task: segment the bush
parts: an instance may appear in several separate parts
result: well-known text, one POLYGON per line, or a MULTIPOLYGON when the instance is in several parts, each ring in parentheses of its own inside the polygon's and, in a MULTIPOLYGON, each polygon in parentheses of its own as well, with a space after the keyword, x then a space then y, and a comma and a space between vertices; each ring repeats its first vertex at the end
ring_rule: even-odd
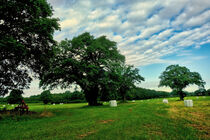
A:
POLYGON ((8 97, 4 98, 0 98, 0 103, 7 103, 7 99, 8 97))
POLYGON ((23 91, 21 90, 15 89, 11 91, 9 96, 7 98, 7 102, 10 104, 17 104, 21 103, 22 99, 23 101, 22 93, 23 95, 23 91))
POLYGON ((52 100, 51 92, 48 90, 44 91, 41 93, 40 99, 44 102, 42 103, 47 104, 51 102, 52 100))

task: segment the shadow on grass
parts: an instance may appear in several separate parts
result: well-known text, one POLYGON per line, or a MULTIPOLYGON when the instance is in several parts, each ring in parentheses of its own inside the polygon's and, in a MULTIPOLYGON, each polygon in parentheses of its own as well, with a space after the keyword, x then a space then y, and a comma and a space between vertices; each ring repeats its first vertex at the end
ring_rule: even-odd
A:
POLYGON ((111 106, 107 105, 93 106, 86 105, 78 108, 83 109, 87 109, 100 108, 111 108, 109 107, 111 106))

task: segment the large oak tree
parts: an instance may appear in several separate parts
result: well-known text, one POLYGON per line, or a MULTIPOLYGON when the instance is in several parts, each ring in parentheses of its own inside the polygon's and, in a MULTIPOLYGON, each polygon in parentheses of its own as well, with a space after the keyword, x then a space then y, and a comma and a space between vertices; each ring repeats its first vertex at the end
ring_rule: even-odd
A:
POLYGON ((63 88, 69 87, 73 84, 77 84, 81 87, 85 94, 86 99, 89 105, 97 105, 98 103, 97 101, 100 93, 102 93, 102 88, 105 83, 110 83, 110 90, 116 84, 111 84, 116 81, 115 77, 110 74, 113 68, 118 65, 121 65, 125 60, 124 56, 120 54, 118 50, 115 42, 109 40, 104 36, 99 37, 95 38, 88 33, 84 33, 76 37, 71 40, 64 40, 60 42, 57 48, 57 55, 53 59, 49 70, 45 72, 41 79, 40 86, 44 87, 44 88, 48 87, 53 88, 59 86, 63 88))
POLYGON ((8 89, 9 90, 17 88, 20 89, 27 88, 31 80, 31 73, 36 73, 38 77, 42 72, 49 61, 49 58, 53 56, 53 51, 52 46, 56 43, 53 39, 53 35, 54 31, 59 29, 58 19, 52 17, 53 13, 52 7, 48 4, 46 0, 1 0, 0 3, 0 95, 4 95, 8 93, 8 89))

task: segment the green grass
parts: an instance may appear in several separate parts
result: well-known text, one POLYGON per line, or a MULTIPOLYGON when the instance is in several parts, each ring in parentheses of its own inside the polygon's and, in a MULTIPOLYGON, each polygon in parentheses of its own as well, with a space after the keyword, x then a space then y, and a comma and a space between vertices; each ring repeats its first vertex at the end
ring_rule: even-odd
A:
MULTIPOLYGON (((4 115, 0 116, 0 140, 14 140, 18 139, 22 140, 33 139, 37 140, 44 139, 57 139, 61 140, 78 139, 101 139, 110 140, 114 139, 121 140, 132 139, 136 140, 143 139, 162 139, 187 140, 210 139, 210 97, 204 98, 200 96, 198 100, 196 97, 188 97, 184 99, 193 99, 194 107, 184 107, 184 103, 176 100, 179 98, 169 98, 169 104, 163 104, 161 99, 156 99, 132 102, 122 104, 118 104, 118 107, 110 108, 106 102, 104 106, 90 107, 85 103, 71 104, 55 105, 29 104, 30 110, 39 112, 30 116, 18 116, 4 115)), ((11 106, 7 107, 11 109, 11 106)))

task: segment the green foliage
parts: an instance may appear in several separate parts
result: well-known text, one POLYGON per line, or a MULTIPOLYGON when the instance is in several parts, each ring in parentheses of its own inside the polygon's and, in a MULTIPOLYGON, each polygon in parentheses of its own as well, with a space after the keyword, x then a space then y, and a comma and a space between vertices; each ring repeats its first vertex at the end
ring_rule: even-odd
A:
POLYGON ((205 96, 207 91, 203 88, 200 88, 194 92, 194 95, 197 96, 205 96))
POLYGON ((22 93, 23 95, 23 91, 18 89, 15 89, 11 91, 9 96, 7 98, 7 102, 10 104, 17 104, 21 103, 22 99, 23 101, 22 93))
POLYGON ((1 98, 0 96, 0 103, 7 103, 7 98, 9 97, 3 98, 4 97, 1 98))
POLYGON ((51 102, 52 100, 52 96, 50 91, 48 90, 42 92, 40 97, 41 101, 43 101, 44 104, 47 104, 51 102))
POLYGON ((83 92, 75 91, 73 92, 67 91, 64 93, 56 94, 52 94, 52 103, 57 103, 55 104, 62 103, 74 103, 85 102, 85 96, 83 92))
POLYGON ((206 96, 210 96, 210 89, 209 89, 207 90, 206 91, 206 96))
POLYGON ((160 76, 160 81, 159 86, 166 86, 170 87, 170 88, 180 94, 180 100, 183 100, 185 95, 183 91, 182 90, 187 86, 193 84, 198 85, 200 87, 204 87, 205 82, 202 79, 199 73, 195 72, 189 72, 191 71, 187 68, 183 66, 184 67, 177 65, 171 65, 166 68, 166 69, 160 76))
POLYGON ((162 91, 158 91, 142 88, 137 87, 135 88, 134 88, 130 90, 129 91, 127 95, 127 99, 131 100, 135 99, 136 100, 148 99, 157 98, 163 98, 170 97, 170 93, 162 91))
POLYGON ((73 91, 75 92, 70 93, 72 92, 65 92, 64 94, 64 98, 68 101, 65 103, 74 102, 83 101, 84 103, 85 99, 85 96, 83 92, 77 91, 73 91))
POLYGON ((58 24, 58 19, 52 18, 52 7, 48 4, 46 0, 29 0, 25 1, 21 0, 1 0, 0 3, 0 66, 0 95, 4 95, 8 93, 8 91, 16 88, 21 89, 28 88, 30 83, 32 79, 29 73, 32 71, 37 74, 42 74, 49 62, 49 58, 53 56, 53 48, 52 46, 56 43, 53 39, 53 35, 54 31, 59 29, 58 24))
POLYGON ((104 83, 109 83, 106 81, 116 80, 114 79, 109 80, 110 74, 114 65, 119 65, 124 62, 125 58, 118 51, 115 42, 109 40, 104 36, 99 37, 95 38, 88 33, 84 33, 76 37, 71 40, 65 40, 61 41, 57 47, 56 55, 53 59, 49 70, 45 72, 41 79, 40 86, 44 87, 44 88, 48 87, 53 88, 57 86, 61 86, 62 88, 66 88, 71 86, 72 84, 76 84, 80 86, 84 92, 87 102, 91 105, 98 105, 97 101, 102 88, 101 88, 104 83))
POLYGON ((114 65, 112 69, 111 68, 111 72, 106 75, 107 80, 104 80, 102 87, 101 100, 108 100, 117 99, 121 99, 125 102, 126 101, 126 97, 128 93, 129 90, 136 87, 135 84, 137 84, 144 80, 144 78, 143 77, 139 75, 139 70, 130 65, 127 65, 124 64, 120 65, 114 65))
MULTIPOLYGON (((169 94, 173 97, 177 97, 180 96, 178 91, 174 90, 169 94)), ((194 92, 183 91, 184 98, 186 96, 194 96, 194 92)))
POLYGON ((119 74, 120 72, 120 75, 118 79, 119 79, 119 84, 118 82, 119 88, 119 92, 117 93, 119 93, 121 97, 122 96, 124 103, 126 99, 126 95, 129 90, 136 87, 135 84, 137 84, 141 82, 142 81, 144 81, 144 78, 139 75, 139 71, 138 69, 128 65, 127 67, 126 65, 121 68, 119 74))
MULTIPOLYGON (((77 91, 72 92, 68 91, 67 91, 63 93, 57 93, 49 95, 51 96, 51 100, 47 103, 57 103, 55 104, 64 103, 74 103, 85 102, 85 96, 83 92, 77 91)), ((41 96, 41 94, 39 95, 35 95, 28 97, 24 98, 24 101, 28 103, 37 103, 42 102, 42 100, 40 96, 41 96)), ((3 99, 5 98, 2 98, 2 102, 4 101, 3 99)), ((0 100, 1 102, 1 97, 0 100)))
POLYGON ((41 97, 40 99, 41 94, 39 95, 33 95, 29 97, 25 97, 24 100, 25 102, 30 103, 38 103, 42 102, 41 97))

